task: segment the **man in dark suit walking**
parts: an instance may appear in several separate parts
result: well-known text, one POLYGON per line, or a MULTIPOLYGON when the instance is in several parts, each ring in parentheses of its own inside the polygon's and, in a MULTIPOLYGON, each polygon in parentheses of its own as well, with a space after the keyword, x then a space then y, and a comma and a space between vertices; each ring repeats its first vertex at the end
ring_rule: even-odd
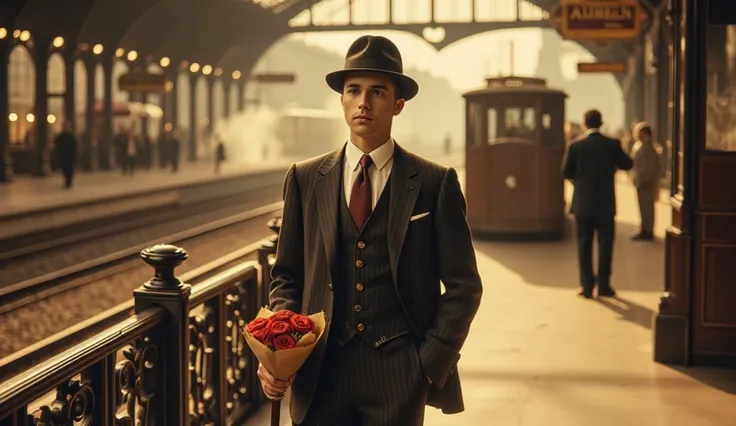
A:
POLYGON ((615 226, 614 218, 616 213, 615 186, 615 175, 617 170, 630 170, 633 164, 631 159, 624 151, 619 141, 602 135, 599 130, 603 123, 601 113, 596 110, 589 110, 584 117, 586 133, 569 146, 564 163, 563 176, 574 184, 574 189, 570 212, 575 216, 581 291, 580 296, 591 298, 597 280, 598 288, 598 295, 604 297, 614 297, 616 293, 610 282, 615 226), (596 232, 598 237, 598 272, 597 279, 593 271, 592 262, 593 237, 596 232))
POLYGON ((351 139, 339 150, 290 166, 285 181, 282 227, 271 279, 270 309, 310 313, 325 311, 328 329, 300 371, 288 383, 277 380, 261 366, 258 374, 267 397, 279 400, 291 385, 291 418, 295 425, 374 426, 422 426, 425 404, 441 408, 446 414, 464 411, 457 365, 461 350, 481 300, 482 287, 465 213, 465 202, 455 170, 438 165, 401 148, 391 137, 392 120, 418 92, 418 83, 403 74, 402 58, 396 46, 385 37, 365 36, 358 38, 348 50, 344 69, 326 75, 328 85, 339 94, 351 139), (442 294, 440 280, 446 289, 442 294))

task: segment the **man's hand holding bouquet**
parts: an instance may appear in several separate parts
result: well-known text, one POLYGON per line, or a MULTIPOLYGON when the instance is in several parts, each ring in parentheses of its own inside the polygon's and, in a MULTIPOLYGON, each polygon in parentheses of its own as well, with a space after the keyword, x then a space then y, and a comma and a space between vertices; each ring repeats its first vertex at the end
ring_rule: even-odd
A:
POLYGON ((286 310, 275 312, 262 308, 254 319, 248 323, 243 331, 246 341, 259 362, 258 376, 263 384, 264 392, 268 398, 272 400, 272 425, 278 426, 281 400, 285 392, 293 381, 296 374, 308 357, 321 337, 325 327, 325 320, 323 312, 310 315, 302 315, 286 310))

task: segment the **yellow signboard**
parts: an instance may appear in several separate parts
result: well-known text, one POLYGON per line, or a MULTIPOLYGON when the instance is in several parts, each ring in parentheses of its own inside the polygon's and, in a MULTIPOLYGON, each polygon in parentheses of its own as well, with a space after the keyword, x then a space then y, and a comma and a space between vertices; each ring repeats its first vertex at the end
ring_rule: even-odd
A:
POLYGON ((577 63, 578 73, 598 73, 602 72, 611 73, 625 73, 627 70, 627 64, 624 62, 593 62, 589 63, 577 63))
POLYGON ((625 40, 637 38, 641 29, 643 18, 643 11, 638 0, 563 0, 560 10, 561 32, 565 39, 574 40, 625 40))
POLYGON ((121 76, 118 81, 118 90, 139 93, 160 93, 165 91, 166 87, 166 77, 162 74, 150 73, 146 71, 138 70, 133 70, 121 76))

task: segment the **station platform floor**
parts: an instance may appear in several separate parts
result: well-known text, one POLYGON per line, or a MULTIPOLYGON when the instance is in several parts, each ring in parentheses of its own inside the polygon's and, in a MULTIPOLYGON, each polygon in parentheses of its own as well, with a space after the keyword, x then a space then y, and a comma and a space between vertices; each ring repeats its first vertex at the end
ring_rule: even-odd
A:
MULTIPOLYGON (((446 415, 428 406, 425 418, 425 426, 728 426, 736 424, 736 370, 670 367, 653 362, 652 319, 664 281, 664 230, 670 222, 667 191, 663 191, 657 207, 657 240, 650 242, 634 242, 629 237, 637 232, 638 216, 634 189, 619 178, 617 186, 618 216, 612 282, 619 294, 617 298, 587 300, 577 297, 578 285, 575 242, 571 231, 563 243, 504 243, 475 241, 478 263, 485 286, 483 300, 463 350, 459 367, 467 411, 456 415, 446 415)), ((256 426, 269 426, 269 404, 246 424, 256 426)), ((286 399, 283 404, 282 425, 290 425, 286 399)))
POLYGON ((13 183, 0 185, 0 219, 4 216, 43 210, 64 206, 79 204, 116 195, 121 196, 138 192, 147 192, 165 188, 227 178, 233 176, 280 168, 286 169, 290 163, 289 159, 282 158, 277 161, 242 163, 223 163, 219 175, 215 174, 214 162, 208 161, 201 161, 194 163, 185 162, 180 163, 178 172, 174 173, 169 168, 163 169, 154 166, 150 170, 137 169, 133 175, 123 175, 119 169, 109 171, 79 172, 75 174, 73 186, 68 189, 63 187, 63 178, 60 172, 55 172, 47 177, 15 176, 13 183))

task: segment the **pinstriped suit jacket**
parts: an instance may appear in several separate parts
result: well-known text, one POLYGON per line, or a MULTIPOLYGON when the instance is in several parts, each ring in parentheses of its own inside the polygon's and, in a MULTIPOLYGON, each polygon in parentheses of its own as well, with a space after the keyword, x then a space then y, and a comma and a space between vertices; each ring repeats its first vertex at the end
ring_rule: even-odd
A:
MULTIPOLYGON (((393 281, 416 337, 420 341, 419 356, 423 370, 433 383, 427 403, 449 413, 456 413, 464 410, 459 378, 456 367, 460 351, 480 303, 482 288, 470 232, 465 215, 466 204, 454 169, 445 167, 408 152, 396 144, 390 184, 383 190, 389 190, 391 199, 388 230, 388 244, 393 281), (416 221, 410 221, 411 216, 430 213, 416 221), (441 294, 440 280, 445 285, 445 292, 441 294)), ((336 151, 292 165, 286 175, 284 187, 284 206, 276 259, 271 275, 270 306, 273 311, 288 309, 309 314, 323 310, 331 321, 334 294, 329 288, 336 274, 335 256, 338 235, 337 220, 340 196, 344 147, 336 151)), ((292 386, 291 419, 298 423, 303 420, 312 401, 327 339, 327 332, 299 372, 292 386)))

